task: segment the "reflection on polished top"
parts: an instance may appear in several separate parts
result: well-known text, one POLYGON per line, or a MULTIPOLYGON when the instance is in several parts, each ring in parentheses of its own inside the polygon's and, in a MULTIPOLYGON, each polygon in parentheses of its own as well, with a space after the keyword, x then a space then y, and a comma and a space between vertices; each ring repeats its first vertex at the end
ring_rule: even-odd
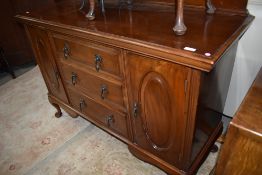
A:
POLYGON ((98 8, 96 11, 96 20, 90 21, 85 17, 84 12, 79 11, 80 2, 72 0, 59 1, 49 0, 46 5, 40 8, 29 11, 29 13, 24 13, 17 16, 20 20, 23 19, 35 21, 50 25, 61 26, 59 27, 86 33, 103 35, 105 37, 117 41, 121 40, 127 43, 134 43, 141 46, 160 50, 177 55, 193 59, 210 65, 210 68, 206 68, 206 71, 210 71, 215 63, 229 46, 243 34, 254 17, 250 15, 243 15, 228 13, 217 13, 213 15, 207 15, 204 9, 186 9, 184 13, 185 23, 188 29, 184 36, 179 36, 175 35, 172 29, 175 21, 175 13, 167 10, 159 10, 147 8, 140 10, 133 8, 132 10, 116 8, 106 8, 106 13, 102 14, 98 8))

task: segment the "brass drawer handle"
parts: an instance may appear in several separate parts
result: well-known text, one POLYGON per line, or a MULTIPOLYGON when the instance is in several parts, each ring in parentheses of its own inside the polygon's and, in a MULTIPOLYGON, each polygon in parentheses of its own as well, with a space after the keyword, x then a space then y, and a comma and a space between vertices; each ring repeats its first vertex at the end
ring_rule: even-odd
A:
POLYGON ((95 55, 95 68, 97 72, 101 69, 102 61, 103 60, 101 56, 96 54, 95 55))
POLYGON ((105 98, 108 93, 108 89, 106 85, 102 85, 101 88, 101 95, 100 93, 101 99, 105 99, 105 98))
POLYGON ((72 71, 71 80, 72 84, 75 85, 77 81, 77 74, 73 72, 72 71))
POLYGON ((108 115, 110 116, 106 116, 106 121, 108 127, 109 125, 109 127, 115 122, 114 117, 113 115, 108 115))
POLYGON ((85 99, 80 99, 79 107, 81 112, 82 112, 83 108, 87 107, 86 106, 86 104, 84 100, 85 99))
POLYGON ((63 50, 65 60, 66 59, 70 56, 70 48, 67 42, 66 44, 65 42, 63 50))

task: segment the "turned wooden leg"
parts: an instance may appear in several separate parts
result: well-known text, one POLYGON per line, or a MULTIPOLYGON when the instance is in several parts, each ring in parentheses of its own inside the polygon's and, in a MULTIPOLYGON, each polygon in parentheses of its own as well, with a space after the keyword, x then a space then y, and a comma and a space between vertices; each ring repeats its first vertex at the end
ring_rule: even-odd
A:
POLYGON ((102 12, 104 13, 105 12, 104 1, 105 0, 100 0, 100 4, 102 12))
POLYGON ((206 0, 207 13, 212 14, 214 13, 216 9, 214 5, 212 4, 212 0, 206 0))
POLYGON ((48 99, 51 104, 56 108, 57 112, 55 113, 55 117, 60 118, 62 115, 61 109, 60 109, 59 105, 53 102, 52 98, 48 95, 48 99))
POLYGON ((218 151, 218 146, 215 144, 214 144, 211 149, 210 152, 215 153, 218 151))
POLYGON ((86 3, 86 0, 82 0, 81 5, 79 9, 80 10, 82 10, 84 7, 86 3))
POLYGON ((177 0, 176 16, 176 23, 174 27, 173 26, 173 31, 178 35, 184 35, 187 29, 186 25, 185 27, 183 16, 185 15, 183 15, 184 11, 183 13, 184 0, 177 0))
POLYGON ((51 104, 56 108, 57 112, 55 113, 55 117, 60 118, 62 115, 62 113, 60 108, 58 104, 52 103, 51 104))
POLYGON ((88 18, 90 20, 94 20, 95 19, 95 15, 94 11, 95 7, 95 0, 89 0, 89 12, 85 15, 87 19, 88 18))

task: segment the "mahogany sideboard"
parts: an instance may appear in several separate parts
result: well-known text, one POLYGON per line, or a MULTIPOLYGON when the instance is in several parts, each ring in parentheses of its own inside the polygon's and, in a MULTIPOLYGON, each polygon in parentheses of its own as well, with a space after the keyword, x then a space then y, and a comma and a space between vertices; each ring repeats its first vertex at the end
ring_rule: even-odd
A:
POLYGON ((80 1, 70 0, 59 1, 49 0, 44 7, 33 10, 17 15, 16 19, 24 24, 39 66, 48 89, 48 96, 51 104, 57 108, 56 116, 61 117, 60 106, 73 117, 80 115, 127 144, 130 151, 140 159, 155 165, 170 174, 195 174, 222 130, 221 118, 228 90, 238 42, 240 38, 248 28, 254 17, 245 10, 246 1, 225 1, 224 6, 218 3, 218 10, 212 15, 206 13, 205 7, 205 0, 194 1, 188 0, 184 12, 184 16, 188 30, 184 36, 176 36, 172 30, 175 17, 174 8, 166 8, 163 4, 158 6, 154 5, 138 6, 131 9, 117 6, 105 6, 105 13, 96 10, 96 18, 93 22, 88 20, 83 12, 79 11, 80 1), (231 12, 228 7, 232 7, 231 12))
POLYGON ((239 109, 230 124, 225 140, 225 142, 221 150, 218 161, 215 173, 217 175, 257 175, 262 174, 262 169, 260 161, 262 160, 262 96, 262 70, 261 68, 254 82, 243 101, 239 109))

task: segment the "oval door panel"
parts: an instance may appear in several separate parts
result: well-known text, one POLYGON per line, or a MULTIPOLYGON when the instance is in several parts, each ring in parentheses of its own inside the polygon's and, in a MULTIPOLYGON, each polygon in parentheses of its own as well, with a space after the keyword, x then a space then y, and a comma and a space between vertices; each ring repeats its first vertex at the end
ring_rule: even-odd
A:
POLYGON ((144 131, 146 134, 147 140, 149 141, 153 148, 159 150, 168 149, 171 140, 170 133, 170 129, 171 120, 173 119, 172 115, 172 111, 168 85, 164 78, 159 74, 155 72, 149 72, 145 77, 142 82, 141 87, 140 98, 142 106, 142 122, 144 131))

